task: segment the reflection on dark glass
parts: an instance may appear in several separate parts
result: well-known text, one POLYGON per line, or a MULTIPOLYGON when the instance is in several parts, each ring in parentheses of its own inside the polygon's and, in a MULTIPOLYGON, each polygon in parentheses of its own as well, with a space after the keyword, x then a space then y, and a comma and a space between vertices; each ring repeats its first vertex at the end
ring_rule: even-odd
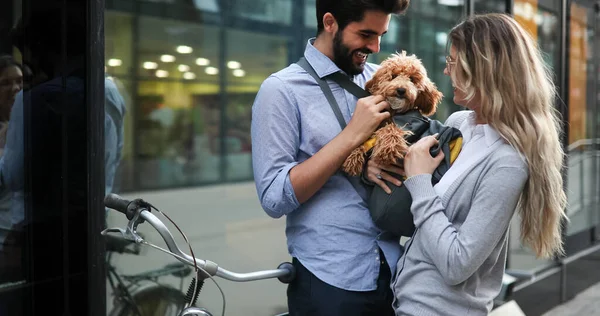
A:
POLYGON ((86 259, 85 246, 87 199, 87 125, 85 94, 86 71, 85 66, 86 36, 85 1, 32 0, 27 2, 22 16, 15 16, 16 22, 8 37, 22 63, 20 67, 9 66, 0 75, 2 138, 3 151, 0 160, 2 248, 0 255, 0 283, 5 285, 0 296, 0 315, 30 315, 36 306, 41 306, 55 314, 63 314, 66 310, 86 307, 85 299, 77 299, 72 293, 86 294, 87 290, 86 259), (14 95, 24 85, 20 79, 25 76, 25 89, 14 95), (7 116, 7 105, 10 110, 7 116))

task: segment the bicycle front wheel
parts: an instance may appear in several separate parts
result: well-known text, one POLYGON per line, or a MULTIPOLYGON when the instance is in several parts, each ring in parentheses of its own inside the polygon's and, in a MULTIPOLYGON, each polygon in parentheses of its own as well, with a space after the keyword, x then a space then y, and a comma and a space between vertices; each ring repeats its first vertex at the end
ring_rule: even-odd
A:
POLYGON ((157 286, 153 286, 144 289, 132 295, 135 306, 128 302, 124 301, 114 308, 112 316, 176 316, 183 310, 185 303, 185 295, 181 292, 171 287, 157 286))

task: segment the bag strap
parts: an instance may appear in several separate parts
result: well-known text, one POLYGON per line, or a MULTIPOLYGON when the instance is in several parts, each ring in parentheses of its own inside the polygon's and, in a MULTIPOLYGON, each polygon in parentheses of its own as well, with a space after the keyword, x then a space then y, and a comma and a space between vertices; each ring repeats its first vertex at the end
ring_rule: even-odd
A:
POLYGON ((327 82, 323 79, 319 77, 312 66, 308 62, 303 56, 297 63, 300 66, 305 70, 316 80, 328 101, 335 115, 342 130, 346 127, 346 123, 344 118, 339 107, 327 82))
POLYGON ((352 94, 358 99, 366 97, 371 95, 370 93, 359 86, 355 83, 346 75, 340 72, 335 72, 325 77, 329 78, 340 85, 343 88, 352 94))

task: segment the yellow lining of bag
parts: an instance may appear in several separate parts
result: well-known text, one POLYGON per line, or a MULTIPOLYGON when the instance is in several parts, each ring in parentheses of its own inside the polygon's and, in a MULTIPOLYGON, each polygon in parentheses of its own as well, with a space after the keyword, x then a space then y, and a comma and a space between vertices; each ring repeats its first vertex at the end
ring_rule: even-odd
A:
POLYGON ((459 137, 449 142, 450 154, 450 164, 451 164, 455 161, 459 154, 462 148, 462 137, 459 137))

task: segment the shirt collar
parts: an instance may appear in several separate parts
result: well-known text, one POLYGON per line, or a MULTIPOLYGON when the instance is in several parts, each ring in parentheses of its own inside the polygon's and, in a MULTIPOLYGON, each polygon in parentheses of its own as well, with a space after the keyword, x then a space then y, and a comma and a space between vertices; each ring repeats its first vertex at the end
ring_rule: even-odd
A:
POLYGON ((501 139, 501 135, 493 128, 488 124, 484 124, 484 131, 486 144, 488 147, 490 146, 501 139))
POLYGON ((333 73, 341 71, 339 67, 328 57, 313 46, 315 39, 314 37, 308 40, 305 50, 304 55, 306 59, 314 69, 318 76, 322 78, 333 73))
MULTIPOLYGON (((486 144, 488 147, 490 146, 502 138, 500 134, 493 128, 488 124, 479 124, 483 126, 483 131, 486 144)), ((479 125, 475 123, 475 112, 471 112, 468 117, 467 119, 468 123, 471 127, 471 131, 474 131, 475 127, 479 125)))

